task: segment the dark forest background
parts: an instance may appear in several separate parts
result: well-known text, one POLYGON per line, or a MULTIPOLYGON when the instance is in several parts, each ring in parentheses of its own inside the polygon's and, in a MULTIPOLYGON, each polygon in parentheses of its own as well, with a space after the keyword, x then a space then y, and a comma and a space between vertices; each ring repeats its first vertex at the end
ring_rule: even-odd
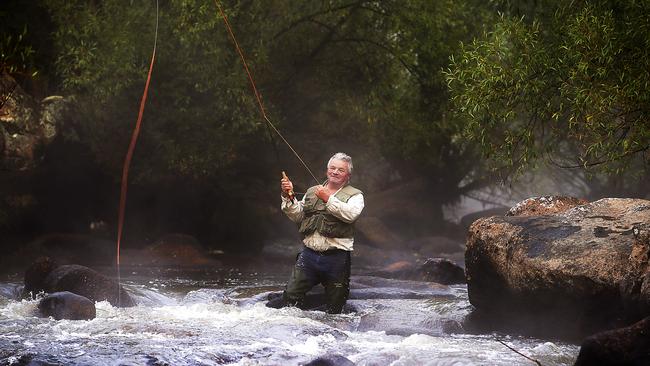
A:
MULTIPOLYGON (((445 0, 431 1, 279 1, 224 0, 223 5, 255 77, 270 118, 315 172, 322 174, 330 155, 342 150, 355 158, 354 184, 366 192, 368 211, 406 237, 430 235, 464 236, 462 226, 445 218, 444 211, 472 197, 493 207, 529 193, 575 194, 591 200, 603 197, 648 197, 650 130, 650 1, 445 0)), ((142 245, 166 233, 180 232, 195 236, 204 246, 228 252, 259 251, 265 243, 295 233, 278 209, 280 171, 287 171, 301 192, 315 183, 286 146, 269 129, 259 114, 255 98, 214 2, 194 0, 161 0, 156 60, 142 130, 131 168, 125 237, 128 245, 142 245)), ((156 1, 92 0, 3 0, 0 4, 0 71, 38 101, 50 95, 63 95, 71 105, 55 139, 40 150, 37 164, 18 170, 0 159, 0 235, 5 255, 36 236, 54 232, 87 233, 115 238, 121 171, 145 82, 154 39, 156 1)), ((12 137, 11 125, 1 124, 4 141, 12 137)), ((3 101, 11 90, 2 90, 3 101)))

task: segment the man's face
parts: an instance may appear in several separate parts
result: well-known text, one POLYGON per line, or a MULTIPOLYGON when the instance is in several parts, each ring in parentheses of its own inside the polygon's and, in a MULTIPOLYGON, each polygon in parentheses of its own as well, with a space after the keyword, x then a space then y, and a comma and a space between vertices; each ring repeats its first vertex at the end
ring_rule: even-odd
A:
POLYGON ((334 159, 328 165, 327 173, 327 177, 329 181, 337 185, 346 183, 350 176, 349 170, 348 163, 342 160, 334 159))

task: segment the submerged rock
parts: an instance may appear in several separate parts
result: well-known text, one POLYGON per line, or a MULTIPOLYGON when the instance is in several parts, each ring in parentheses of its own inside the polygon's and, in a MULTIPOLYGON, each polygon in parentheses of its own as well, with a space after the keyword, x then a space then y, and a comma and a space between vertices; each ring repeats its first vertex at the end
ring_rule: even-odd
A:
POLYGON ((321 356, 305 364, 305 366, 352 366, 357 365, 347 358, 343 356, 339 355, 324 355, 326 356, 321 356))
POLYGON ((26 270, 25 275, 25 293, 36 293, 42 291, 49 293, 64 291, 68 291, 88 298, 93 301, 107 301, 113 305, 125 307, 134 306, 135 303, 129 294, 115 281, 87 267, 78 265, 66 265, 58 266, 48 258, 41 258, 26 270))
POLYGON ((618 329, 598 333, 585 339, 581 346, 580 352, 574 366, 579 366, 598 365, 602 366, 643 365, 650 365, 650 316, 630 326, 618 329))
POLYGON ((418 266, 406 261, 396 262, 379 271, 371 273, 375 276, 388 278, 439 283, 444 285, 459 284, 465 283, 465 276, 464 269, 449 259, 441 258, 428 258, 422 265, 418 266))
POLYGON ((445 285, 458 284, 466 283, 464 269, 450 260, 443 258, 430 258, 419 268, 419 272, 422 274, 422 278, 426 281, 440 283, 445 285))
POLYGON ((491 319, 493 325, 508 321, 516 328, 525 327, 528 332, 581 337, 596 331, 621 325, 650 314, 650 277, 648 263, 650 248, 650 201, 638 199, 624 199, 610 198, 579 206, 560 213, 540 216, 497 216, 478 220, 470 227, 465 255, 469 297, 481 319, 491 319))
POLYGON ((64 364, 54 361, 46 361, 37 358, 49 358, 46 356, 38 355, 30 353, 31 354, 26 354, 22 355, 9 365, 16 366, 61 366, 64 364))
POLYGON ((360 317, 356 326, 355 330, 362 332, 372 331, 383 332, 388 335, 398 335, 406 337, 415 334, 427 335, 437 337, 444 334, 461 333, 464 331, 459 319, 456 319, 456 314, 447 313, 443 315, 439 312, 426 307, 413 306, 414 302, 407 300, 379 301, 365 301, 365 304, 360 304, 358 300, 352 300, 361 307, 360 317))
POLYGON ((94 302, 85 297, 67 291, 51 293, 42 299, 41 299, 38 305, 38 308, 41 315, 46 317, 51 316, 57 320, 65 319, 72 320, 88 320, 96 318, 96 310, 94 302))

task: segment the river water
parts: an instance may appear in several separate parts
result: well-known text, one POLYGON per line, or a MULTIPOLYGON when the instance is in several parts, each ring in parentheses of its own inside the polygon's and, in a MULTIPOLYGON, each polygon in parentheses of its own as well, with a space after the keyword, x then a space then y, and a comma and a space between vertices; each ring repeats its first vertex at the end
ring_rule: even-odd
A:
POLYGON ((74 365, 302 365, 320 356, 342 356, 358 365, 534 365, 536 364, 504 346, 500 341, 545 365, 572 365, 580 348, 576 345, 549 340, 494 334, 468 334, 463 330, 462 320, 471 310, 465 285, 438 287, 416 282, 380 280, 368 277, 358 278, 373 285, 353 291, 353 299, 347 301, 355 310, 346 314, 332 315, 317 311, 303 311, 295 308, 273 309, 264 305, 267 292, 280 290, 288 274, 270 274, 239 271, 235 269, 203 272, 156 272, 134 268, 122 274, 123 283, 139 304, 132 308, 117 308, 104 301, 96 303, 98 317, 87 322, 36 317, 37 300, 20 299, 21 281, 16 275, 5 278, 0 284, 0 365, 74 365))

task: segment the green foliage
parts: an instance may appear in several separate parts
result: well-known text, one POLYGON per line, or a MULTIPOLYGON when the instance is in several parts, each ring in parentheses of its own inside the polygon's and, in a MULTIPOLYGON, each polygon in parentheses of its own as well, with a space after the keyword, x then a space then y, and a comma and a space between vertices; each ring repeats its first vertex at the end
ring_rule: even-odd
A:
POLYGON ((30 77, 35 77, 38 73, 34 65, 33 56, 35 52, 31 45, 27 44, 24 40, 27 33, 27 27, 25 26, 20 34, 16 34, 6 33, 0 41, 0 73, 7 73, 11 75, 18 75, 30 77))
POLYGON ((479 177, 481 168, 476 159, 476 149, 462 138, 462 127, 449 111, 448 91, 443 70, 447 67, 450 57, 458 52, 460 44, 471 39, 482 31, 482 25, 493 17, 489 8, 479 2, 467 1, 452 1, 392 3, 387 13, 391 14, 390 28, 381 34, 396 56, 392 67, 397 67, 391 86, 378 90, 377 105, 381 108, 376 123, 377 136, 386 156, 390 156, 400 173, 407 176, 424 176, 450 201, 466 190, 476 188, 474 178, 479 177))
POLYGON ((458 115, 466 121, 466 135, 481 146, 485 155, 491 158, 495 168, 514 168, 520 171, 544 158, 563 160, 559 165, 589 167, 596 166, 619 171, 636 159, 646 159, 650 141, 649 101, 650 95, 650 43, 647 36, 650 30, 650 1, 626 1, 622 2, 596 1, 549 5, 532 20, 503 15, 490 32, 486 32, 483 37, 463 46, 461 55, 453 59, 447 74, 447 80, 458 115))
MULTIPOLYGON (((320 167, 325 157, 338 150, 347 151, 356 156, 388 155, 402 177, 425 175, 444 192, 455 188, 476 166, 475 149, 460 138, 460 127, 448 112, 446 81, 442 72, 461 40, 469 40, 489 17, 488 9, 473 1, 448 1, 437 2, 421 1, 391 1, 225 2, 224 6, 262 94, 269 115, 312 166, 320 167)), ((153 180, 166 175, 179 175, 200 179, 235 174, 234 166, 259 167, 259 162, 271 162, 269 154, 251 158, 251 146, 268 146, 268 134, 242 66, 213 2, 186 0, 162 4, 157 57, 139 148, 143 153, 134 159, 139 177, 153 180)), ((82 139, 90 145, 97 156, 117 177, 135 118, 154 37, 154 2, 101 2, 46 0, 57 29, 55 40, 58 50, 57 69, 67 92, 75 94, 82 109, 82 139)), ((282 144, 281 150, 292 158, 282 144)))
POLYGON ((51 50, 52 52, 51 40, 49 36, 52 30, 47 11, 43 7, 40 0, 26 2, 19 0, 3 0, 0 4, 0 71, 9 73, 25 91, 38 97, 48 95, 48 75, 53 71, 51 50))
MULTIPOLYGON (((178 175, 198 178, 211 176, 224 170, 236 158, 236 152, 243 138, 260 126, 242 69, 228 43, 224 28, 213 4, 188 0, 165 4, 160 10, 160 25, 156 60, 138 150, 144 152, 134 160, 139 179, 155 179, 167 175, 178 175)), ((106 164, 117 176, 134 125, 154 43, 155 21, 155 2, 139 2, 105 1, 100 4, 83 1, 67 1, 51 0, 48 4, 58 29, 55 36, 59 51, 57 66, 66 92, 75 94, 82 109, 82 136, 90 144, 99 160, 106 164)))

